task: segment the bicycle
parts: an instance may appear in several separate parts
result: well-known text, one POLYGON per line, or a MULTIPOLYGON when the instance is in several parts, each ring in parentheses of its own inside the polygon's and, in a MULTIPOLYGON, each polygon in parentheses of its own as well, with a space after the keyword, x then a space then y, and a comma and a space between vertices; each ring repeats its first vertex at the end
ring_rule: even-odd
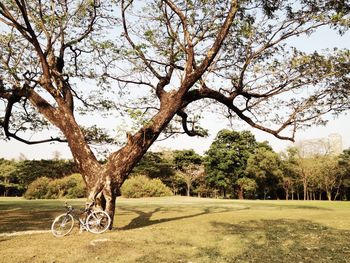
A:
POLYGON ((51 229, 52 234, 57 237, 61 237, 65 236, 71 232, 74 226, 75 221, 74 219, 78 220, 80 226, 80 230, 86 230, 90 232, 95 234, 99 234, 105 232, 109 227, 111 222, 111 218, 105 211, 99 210, 92 210, 93 203, 87 204, 85 208, 80 215, 84 215, 83 219, 76 214, 73 207, 65 202, 65 208, 67 209, 66 213, 60 215, 55 218, 52 224, 51 229))

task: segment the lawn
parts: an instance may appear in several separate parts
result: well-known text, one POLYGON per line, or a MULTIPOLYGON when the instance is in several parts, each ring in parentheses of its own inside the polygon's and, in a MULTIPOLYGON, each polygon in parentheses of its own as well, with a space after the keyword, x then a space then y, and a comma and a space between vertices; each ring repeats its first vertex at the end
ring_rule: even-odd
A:
MULTIPOLYGON (((304 262, 350 262, 350 202, 302 201, 247 201, 190 198, 182 197, 166 197, 168 198, 118 199, 113 231, 98 235, 78 232, 78 226, 68 237, 56 238, 49 233, 28 234, 15 236, 6 234, 14 231, 49 230, 54 217, 64 211, 63 206, 65 200, 41 200, 29 201, 18 198, 0 198, 0 262, 147 262, 175 262, 179 263, 198 262, 304 262)), ((84 200, 66 200, 77 208, 84 204, 84 200)))

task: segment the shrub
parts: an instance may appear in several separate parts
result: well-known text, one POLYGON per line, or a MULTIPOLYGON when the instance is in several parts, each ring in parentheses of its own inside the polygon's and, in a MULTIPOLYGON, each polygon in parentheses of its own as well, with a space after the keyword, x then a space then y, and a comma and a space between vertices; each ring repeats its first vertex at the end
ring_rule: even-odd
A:
POLYGON ((69 186, 67 192, 65 196, 67 198, 81 198, 86 196, 86 186, 84 181, 81 175, 79 174, 72 174, 67 178, 68 180, 68 184, 69 186))
POLYGON ((129 198, 153 197, 169 196, 173 195, 172 194, 171 190, 165 185, 163 183, 160 179, 150 179, 143 175, 138 175, 126 180, 122 186, 121 189, 122 196, 129 198))
POLYGON ((65 186, 63 180, 65 179, 57 179, 51 181, 48 186, 48 190, 44 198, 53 199, 55 199, 63 197, 65 192, 65 186))
POLYGON ((51 181, 52 180, 46 177, 41 177, 36 179, 28 186, 28 188, 26 192, 25 191, 24 197, 27 199, 44 199, 48 191, 48 186, 51 181))
POLYGON ((85 184, 81 175, 79 174, 72 174, 72 175, 58 179, 52 180, 45 177, 41 177, 32 182, 29 186, 24 196, 28 199, 41 199, 48 198, 46 199, 69 198, 79 198, 84 197, 86 193, 86 189, 85 184))

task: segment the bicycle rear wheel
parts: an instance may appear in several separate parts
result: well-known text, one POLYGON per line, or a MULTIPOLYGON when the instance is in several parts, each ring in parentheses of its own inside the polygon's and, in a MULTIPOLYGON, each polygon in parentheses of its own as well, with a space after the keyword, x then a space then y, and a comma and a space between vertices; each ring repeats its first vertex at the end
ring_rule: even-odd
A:
POLYGON ((72 215, 70 214, 62 214, 55 218, 55 219, 52 224, 51 229, 52 234, 57 237, 62 237, 68 234, 72 229, 74 225, 74 219, 72 215))
POLYGON ((109 227, 111 222, 110 216, 104 211, 92 211, 88 216, 86 220, 86 225, 88 230, 93 233, 98 234, 105 232, 109 227))

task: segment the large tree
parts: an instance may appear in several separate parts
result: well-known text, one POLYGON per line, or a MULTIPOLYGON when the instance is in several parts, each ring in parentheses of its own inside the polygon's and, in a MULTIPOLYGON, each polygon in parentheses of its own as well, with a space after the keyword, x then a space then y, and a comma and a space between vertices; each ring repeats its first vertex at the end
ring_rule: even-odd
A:
POLYGON ((121 186, 134 166, 163 132, 179 132, 177 124, 182 124, 183 131, 191 136, 206 134, 197 122, 209 109, 222 105, 228 117, 241 119, 253 127, 268 132, 281 139, 293 139, 295 131, 301 126, 322 122, 322 115, 330 111, 338 112, 349 108, 349 50, 337 50, 321 53, 307 54, 287 45, 290 38, 312 34, 322 27, 330 27, 343 34, 349 27, 349 2, 344 0, 271 0, 189 1, 166 0, 134 1, 130 0, 110 1, 86 0, 77 1, 31 0, 7 0, 0 2, 0 85, 2 138, 15 139, 29 144, 55 141, 67 143, 89 189, 89 199, 97 201, 112 215, 115 208, 115 200, 121 186), (103 164, 99 163, 91 146, 93 142, 114 142, 113 138, 104 133, 101 120, 94 126, 94 111, 101 114, 107 109, 116 119, 125 115, 125 110, 135 119, 134 130, 129 132, 125 143, 115 148, 103 164), (46 139, 31 141, 28 133, 30 129, 35 131, 54 126, 57 132, 46 139), (83 127, 80 113, 89 113, 92 117, 88 119, 91 127, 83 127), (199 107, 203 110, 193 114, 199 107))
POLYGON ((298 153, 298 149, 294 147, 290 147, 284 152, 280 153, 280 157, 282 162, 282 181, 281 183, 286 195, 286 200, 290 199, 289 198, 290 193, 291 195, 292 200, 294 200, 294 193, 296 192, 299 200, 299 190, 301 187, 301 183, 298 176, 300 169, 299 171, 298 153))
POLYGON ((338 158, 334 156, 326 156, 322 157, 319 157, 320 175, 318 179, 319 180, 321 181, 320 186, 321 184, 321 189, 325 191, 327 196, 328 201, 335 200, 338 196, 339 194, 339 190, 343 182, 345 175, 345 171, 341 168, 343 168, 339 163, 339 158, 338 158))
MULTIPOLYGON (((246 174, 247 161, 254 152, 257 147, 265 144, 257 142, 253 134, 248 131, 244 131, 240 132, 224 129, 219 131, 217 135, 206 154, 206 166, 207 180, 210 186, 211 186, 222 192, 225 197, 227 191, 231 191, 233 193, 235 182, 236 184, 237 179, 244 177, 246 174)), ((239 185, 239 191, 241 191, 240 197, 242 197, 242 189, 239 185)))
POLYGON ((268 194, 272 195, 272 199, 277 197, 276 187, 277 188, 282 180, 283 173, 282 169, 282 163, 280 158, 278 154, 274 152, 271 148, 265 147, 258 147, 253 154, 250 155, 247 161, 246 169, 246 173, 252 178, 256 180, 258 186, 258 190, 260 190, 260 194, 263 198, 265 200, 268 194))

